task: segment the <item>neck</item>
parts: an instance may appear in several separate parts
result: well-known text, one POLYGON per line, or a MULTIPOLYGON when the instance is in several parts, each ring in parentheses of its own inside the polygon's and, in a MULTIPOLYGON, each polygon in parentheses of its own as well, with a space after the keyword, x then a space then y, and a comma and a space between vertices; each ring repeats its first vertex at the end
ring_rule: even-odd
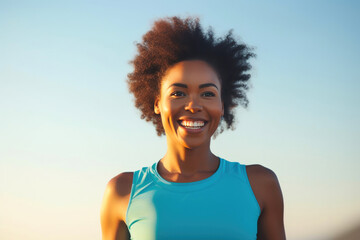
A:
POLYGON ((167 173, 172 174, 180 174, 184 176, 191 176, 200 173, 216 172, 219 162, 219 158, 212 153, 210 149, 210 139, 208 143, 207 143, 192 149, 187 148, 183 146, 179 147, 179 144, 172 144, 168 142, 168 148, 166 153, 164 157, 159 161, 161 166, 167 173))

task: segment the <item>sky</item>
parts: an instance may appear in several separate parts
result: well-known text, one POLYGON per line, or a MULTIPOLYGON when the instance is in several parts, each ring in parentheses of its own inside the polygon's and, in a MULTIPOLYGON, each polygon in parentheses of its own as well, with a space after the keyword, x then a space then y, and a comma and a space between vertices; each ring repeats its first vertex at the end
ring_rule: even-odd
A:
POLYGON ((325 240, 360 224, 360 107, 360 75, 359 71, 360 61, 360 3, 356 1, 228 1, 125 1, 0 1, 0 238, 5 240, 22 239, 32 240, 59 239, 101 239, 100 206, 107 181, 121 172, 134 171, 160 160, 166 151, 165 137, 158 137, 154 127, 140 118, 140 113, 134 106, 134 100, 126 85, 127 74, 133 69, 129 63, 136 53, 136 44, 151 27, 154 20, 169 16, 198 16, 205 31, 211 25, 218 38, 232 29, 236 37, 254 48, 257 57, 251 60, 251 88, 248 93, 249 105, 247 109, 239 107, 236 117, 236 129, 224 132, 212 141, 211 150, 220 157, 244 164, 260 164, 273 170, 278 177, 284 198, 284 219, 287 238, 295 240, 325 240))

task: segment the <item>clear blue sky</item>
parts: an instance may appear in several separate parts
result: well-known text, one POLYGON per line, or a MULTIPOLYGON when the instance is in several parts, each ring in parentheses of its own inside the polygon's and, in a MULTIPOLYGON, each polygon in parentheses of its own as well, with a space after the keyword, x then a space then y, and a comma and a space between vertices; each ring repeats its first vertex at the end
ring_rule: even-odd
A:
POLYGON ((141 120, 125 84, 126 76, 132 69, 128 63, 134 56, 136 50, 134 42, 139 42, 154 20, 161 17, 194 15, 199 17, 205 29, 211 25, 219 37, 231 29, 245 42, 255 48, 257 58, 252 60, 252 87, 249 93, 250 108, 238 110, 236 130, 224 133, 212 142, 212 152, 228 160, 249 164, 259 163, 271 169, 278 175, 285 201, 285 225, 288 239, 301 240, 324 239, 360 223, 360 115, 360 46, 360 3, 355 1, 223 1, 156 1, 19 1, 0 1, 0 224, 0 239, 100 239, 99 209, 105 185, 110 178, 124 171, 133 171, 159 160, 166 151, 165 138, 158 138, 153 126, 141 120))

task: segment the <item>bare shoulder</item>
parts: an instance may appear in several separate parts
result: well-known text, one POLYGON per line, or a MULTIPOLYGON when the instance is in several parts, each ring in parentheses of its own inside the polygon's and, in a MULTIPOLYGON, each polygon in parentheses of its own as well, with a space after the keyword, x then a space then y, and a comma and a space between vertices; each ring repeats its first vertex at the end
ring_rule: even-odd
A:
POLYGON ((102 239, 129 239, 129 233, 125 222, 126 218, 126 213, 129 201, 131 191, 133 176, 133 172, 123 172, 112 178, 107 184, 103 198, 100 213, 101 217, 102 239))
POLYGON ((284 210, 284 206, 282 193, 278 179, 275 173, 270 169, 258 164, 246 166, 246 170, 248 175, 249 181, 252 188, 255 196, 259 204, 261 209, 261 213, 258 222, 258 239, 278 239, 285 240, 286 238, 283 218, 284 210))
POLYGON ((103 200, 102 209, 102 213, 107 214, 108 211, 112 215, 117 215, 113 218, 119 219, 120 221, 124 221, 128 202, 131 190, 133 176, 133 172, 123 172, 112 178, 107 184, 104 195, 103 200), (116 212, 115 209, 119 209, 116 212))
POLYGON ((114 193, 114 197, 121 197, 129 195, 131 191, 131 187, 133 179, 133 172, 123 172, 112 178, 108 183, 106 189, 110 191, 113 195, 114 193))
POLYGON ((276 174, 270 169, 259 164, 255 164, 253 165, 247 165, 246 168, 247 173, 249 177, 249 178, 253 178, 254 180, 265 181, 266 183, 270 183, 278 180, 276 174))
POLYGON ((252 188, 256 198, 260 206, 261 210, 263 210, 265 206, 270 199, 275 194, 281 194, 280 185, 277 177, 274 171, 270 169, 259 164, 252 165, 246 165, 246 169, 250 184, 252 188))

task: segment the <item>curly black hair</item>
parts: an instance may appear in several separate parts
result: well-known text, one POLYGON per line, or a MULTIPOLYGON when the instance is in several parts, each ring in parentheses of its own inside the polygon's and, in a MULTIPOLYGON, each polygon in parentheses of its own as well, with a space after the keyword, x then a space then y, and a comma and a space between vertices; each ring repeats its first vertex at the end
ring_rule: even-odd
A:
MULTIPOLYGON (((127 81, 130 92, 134 94, 136 107, 142 111, 141 118, 152 122, 156 127, 157 134, 160 136, 165 134, 161 120, 161 116, 154 113, 154 105, 155 99, 159 96, 161 80, 167 69, 179 62, 187 60, 203 60, 213 67, 215 71, 218 75, 221 83, 221 97, 224 104, 224 115, 221 122, 225 121, 227 129, 234 129, 234 114, 233 109, 240 104, 246 108, 248 105, 248 100, 246 96, 246 92, 249 88, 249 84, 250 74, 245 73, 252 68, 248 60, 255 55, 250 47, 233 38, 233 28, 226 34, 224 38, 214 38, 214 33, 211 26, 206 32, 203 31, 198 17, 188 17, 184 19, 176 16, 161 18, 155 21, 151 30, 144 34, 141 43, 136 43, 138 52, 133 60, 128 62, 134 66, 134 71, 127 75, 127 81)), ((225 129, 221 123, 220 134, 225 129)))

